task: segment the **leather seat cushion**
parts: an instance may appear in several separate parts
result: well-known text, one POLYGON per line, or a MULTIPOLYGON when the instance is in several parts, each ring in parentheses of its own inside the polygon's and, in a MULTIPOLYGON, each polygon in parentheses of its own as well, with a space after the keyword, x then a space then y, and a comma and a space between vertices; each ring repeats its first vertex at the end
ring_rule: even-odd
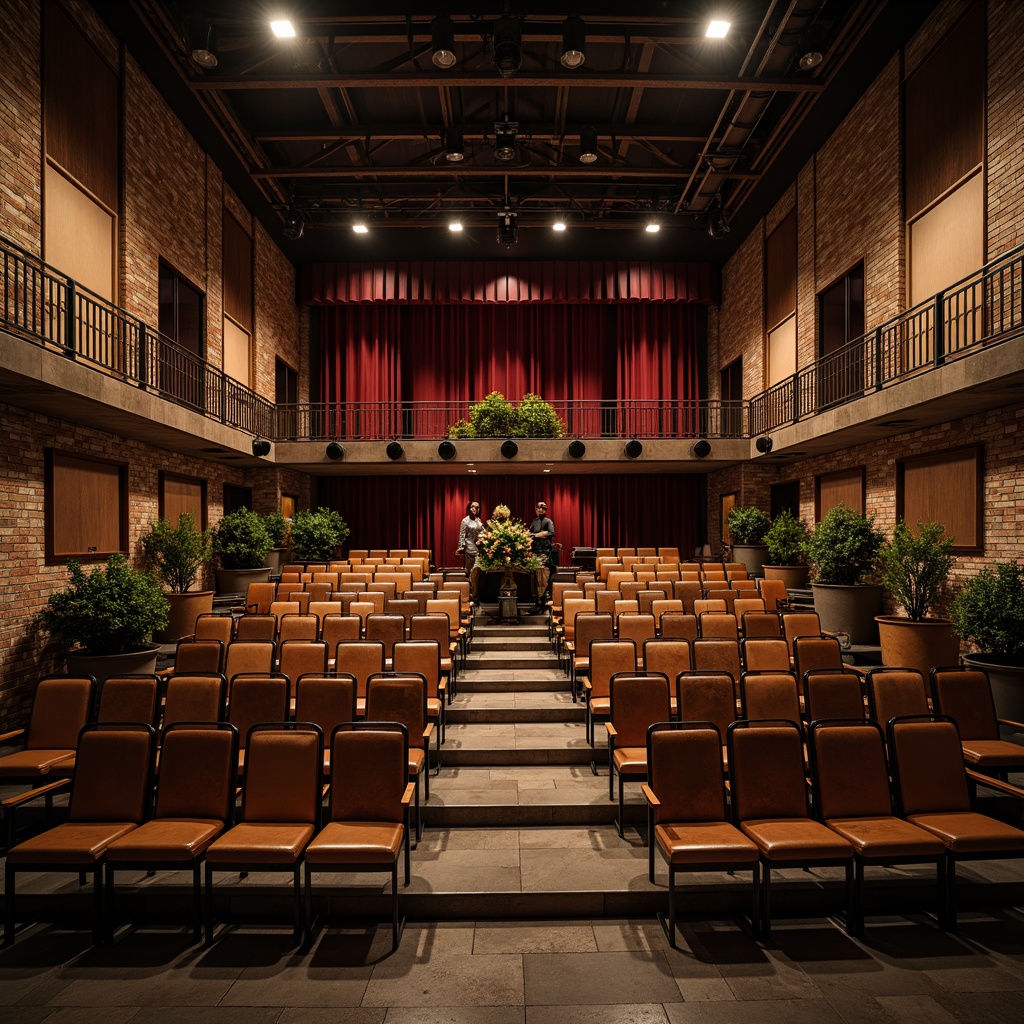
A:
POLYGON ((112 863, 149 861, 156 862, 189 862, 202 853, 223 830, 223 823, 217 820, 165 818, 151 820, 111 845, 107 852, 107 860, 112 863))
POLYGON ((616 769, 621 775, 641 775, 646 776, 648 770, 647 763, 647 754, 646 747, 631 747, 626 746, 614 748, 613 758, 616 769))
POLYGON ((767 861, 843 861, 852 857, 853 849, 849 843, 826 826, 809 818, 786 818, 782 819, 758 819, 741 822, 741 830, 754 841, 767 861))
POLYGON ((934 858, 942 855, 944 851, 943 843, 934 835, 902 819, 891 816, 868 817, 827 820, 825 824, 851 843, 859 856, 871 858, 919 856, 923 858, 934 858))
POLYGON ((248 862, 254 864, 272 864, 293 863, 300 858, 303 850, 313 835, 313 825, 242 822, 218 838, 209 848, 206 853, 207 862, 212 864, 248 862))
POLYGON ((753 864, 758 860, 758 847, 732 825, 726 822, 702 822, 698 823, 671 823, 655 826, 655 840, 668 861, 674 865, 694 865, 718 863, 753 864))
POLYGON ((1024 854, 1024 831, 989 817, 970 811, 931 813, 908 816, 908 820, 937 835, 948 849, 955 854, 968 854, 1004 852, 1024 854))
POLYGON ((592 697, 589 701, 591 715, 597 715, 610 716, 610 698, 606 697, 592 697))
POLYGON ((71 822, 62 824, 29 839, 10 850, 6 856, 7 863, 14 865, 53 864, 66 864, 70 867, 90 868, 101 859, 109 844, 133 831, 137 826, 132 823, 80 823, 71 822))
POLYGON ((396 859, 401 848, 404 835, 404 826, 391 823, 367 822, 330 822, 324 828, 306 848, 305 861, 313 867, 324 865, 366 864, 391 865, 396 859))

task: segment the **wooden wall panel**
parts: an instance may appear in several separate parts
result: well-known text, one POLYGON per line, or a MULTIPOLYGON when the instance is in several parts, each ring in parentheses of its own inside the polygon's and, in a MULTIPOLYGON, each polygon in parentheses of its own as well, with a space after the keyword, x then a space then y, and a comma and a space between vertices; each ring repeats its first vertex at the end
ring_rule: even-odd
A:
POLYGON ((780 223, 766 240, 765 263, 766 327, 770 332, 785 319, 796 312, 797 263, 797 231, 796 212, 794 208, 780 223))
POLYGON ((865 477, 864 467, 859 467, 854 469, 844 470, 822 475, 816 478, 816 521, 820 521, 834 505, 842 503, 860 513, 864 513, 865 477))
POLYGON ((251 336, 230 319, 225 316, 224 321, 224 345, 223 368, 224 373, 247 386, 251 386, 252 369, 251 336))
POLYGON ((737 500, 737 494, 734 492, 721 495, 721 544, 730 546, 733 542, 728 527, 728 516, 731 510, 736 506, 737 500))
POLYGON ((796 373, 797 362, 796 316, 792 315, 768 335, 767 374, 766 386, 770 387, 796 373))
POLYGON ((105 559, 110 554, 125 549, 127 536, 126 507, 126 483, 127 467, 123 464, 81 457, 47 448, 46 455, 46 492, 47 562, 62 562, 72 557, 85 561, 105 559))
POLYGON ((159 495, 159 515, 170 522, 171 526, 176 526, 181 512, 192 512, 197 526, 201 531, 207 527, 206 481, 201 479, 185 477, 167 473, 161 473, 159 495))
POLYGON ((897 465, 896 515, 912 526, 920 522, 938 522, 946 527, 947 536, 952 536, 956 550, 966 552, 981 551, 983 543, 983 524, 981 494, 983 479, 983 446, 978 445, 900 461, 897 465))
POLYGON ((236 219, 225 210, 223 217, 223 289, 224 313, 251 334, 253 327, 253 241, 236 219))

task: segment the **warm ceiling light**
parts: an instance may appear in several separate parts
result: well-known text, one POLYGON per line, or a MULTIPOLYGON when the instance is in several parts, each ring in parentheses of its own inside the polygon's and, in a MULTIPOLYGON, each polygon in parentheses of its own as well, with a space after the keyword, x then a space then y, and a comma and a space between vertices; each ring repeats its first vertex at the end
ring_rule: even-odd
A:
POLYGON ((592 164, 598 160, 598 135, 596 130, 592 127, 586 127, 580 131, 580 150, 579 159, 582 164, 592 164))
POLYGON ((445 152, 446 160, 450 162, 459 162, 463 161, 465 156, 464 147, 464 138, 462 129, 457 127, 449 127, 445 133, 445 152))
POLYGON ((574 69, 583 65, 585 61, 585 26, 583 20, 577 16, 573 15, 567 18, 563 24, 563 31, 562 52, 560 58, 560 62, 565 68, 574 69))
POLYGON ((449 15, 443 14, 435 17, 431 23, 432 46, 432 61, 438 68, 447 69, 456 64, 456 56, 454 52, 454 27, 449 15))
POLYGON ((366 223, 361 221, 358 221, 352 224, 352 231, 357 234, 368 234, 368 227, 366 223))
POLYGON ((493 37, 493 59, 502 77, 511 77, 520 69, 522 56, 521 47, 521 31, 519 19, 513 16, 499 18, 494 24, 493 37))
POLYGON ((453 220, 449 222, 448 227, 449 231, 454 232, 460 232, 464 229, 461 221, 457 220, 453 220))
POLYGON ((706 31, 706 38, 713 39, 722 39, 726 37, 731 26, 729 21, 715 19, 709 22, 706 31))
POLYGON ((661 225, 658 221, 652 221, 654 220, 648 222, 645 226, 645 231, 648 233, 659 233, 661 225))
POLYGON ((213 27, 211 23, 207 22, 198 28, 194 47, 191 51, 192 60, 200 66, 207 69, 217 68, 218 59, 214 51, 214 42, 213 27))
POLYGON ((567 225, 564 216, 558 215, 552 225, 552 229, 557 232, 563 232, 567 229, 567 225))
POLYGON ((270 21, 270 26, 274 34, 278 38, 296 38, 296 31, 291 21, 287 19, 279 19, 270 21))
POLYGON ((798 42, 797 52, 798 56, 798 65, 801 70, 812 70, 820 65, 824 59, 824 46, 823 35, 820 28, 816 25, 810 27, 803 33, 798 42))

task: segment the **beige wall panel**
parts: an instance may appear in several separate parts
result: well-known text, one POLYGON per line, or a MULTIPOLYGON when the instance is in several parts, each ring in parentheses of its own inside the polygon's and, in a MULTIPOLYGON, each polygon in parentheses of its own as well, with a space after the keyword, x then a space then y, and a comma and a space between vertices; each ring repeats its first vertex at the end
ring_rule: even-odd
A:
POLYGON ((45 201, 44 206, 44 258, 48 263, 109 301, 114 301, 114 251, 116 222, 112 214, 53 167, 48 165, 44 174, 45 201))
POLYGON ((251 339, 249 334, 227 317, 224 317, 224 373, 247 386, 251 386, 251 339))
POLYGON ((767 386, 771 387, 795 373, 797 365, 796 360, 796 318, 794 314, 768 334, 768 375, 767 386))

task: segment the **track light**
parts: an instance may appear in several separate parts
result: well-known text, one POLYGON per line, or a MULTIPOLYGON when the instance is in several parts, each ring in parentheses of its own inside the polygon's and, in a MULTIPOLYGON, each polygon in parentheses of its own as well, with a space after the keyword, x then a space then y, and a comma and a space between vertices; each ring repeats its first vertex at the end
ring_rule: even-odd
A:
POLYGON ((824 58, 824 45, 823 34, 819 26, 813 25, 802 34, 798 42, 797 51, 797 62, 800 69, 804 71, 812 70, 820 65, 824 58))
POLYGON ((342 445, 335 441, 331 441, 326 447, 326 455, 330 460, 335 461, 343 459, 345 454, 345 451, 342 445))
POLYGON ((560 62, 565 68, 574 69, 582 66, 585 61, 585 45, 586 31, 584 22, 577 16, 571 15, 563 22, 562 51, 560 58, 560 62))
POLYGON ((393 461, 400 459, 404 453, 403 445, 395 439, 386 446, 386 454, 389 459, 393 461))
POLYGON ((579 159, 581 163, 589 165, 596 162, 598 158, 598 134, 595 128, 591 127, 585 127, 580 134, 580 150, 579 159))
POLYGON ((755 445, 757 451, 762 454, 769 454, 773 448, 773 441, 769 436, 765 435, 757 438, 755 445))
POLYGON ((511 246, 517 243, 518 239, 518 226, 517 215, 509 210, 506 210, 498 215, 497 236, 498 243, 507 246, 511 246))
POLYGON ((463 161, 465 157, 464 146, 464 138, 462 129, 454 126, 448 128, 445 134, 445 152, 446 160, 450 162, 459 162, 463 161))
POLYGON ((444 460, 451 460, 456 454, 456 446, 449 440, 444 440, 439 443, 437 450, 439 456, 444 460))
POLYGON ((711 452, 711 444, 705 439, 701 438, 694 443, 691 449, 693 455, 702 459, 707 457, 711 452))
POLYGON ((568 445, 568 453, 570 457, 578 459, 583 457, 586 452, 586 445, 581 439, 575 439, 568 445))
POLYGON ((261 457, 265 457, 270 453, 271 447, 271 443, 267 440, 254 438, 252 442, 252 452, 254 456, 261 457))
POLYGON ((193 40, 195 44, 191 52, 191 59, 202 68, 211 69, 218 67, 218 59, 214 51, 214 42, 213 27, 210 22, 203 22, 198 25, 193 40))
POLYGON ((722 238, 729 233, 730 228, 726 220, 720 196, 716 196, 708 208, 707 213, 707 232, 710 237, 717 240, 722 238))
POLYGON ((291 240, 298 240, 302 238, 304 231, 304 221, 294 207, 290 205, 287 212, 283 228, 283 233, 285 237, 291 240))
POLYGON ((443 14, 435 17, 431 24, 432 48, 432 61, 438 68, 447 69, 456 64, 456 56, 454 52, 454 25, 448 15, 443 14))
POLYGON ((515 17, 510 16, 500 18, 494 23, 493 38, 493 60, 499 72, 502 77, 511 77, 518 71, 521 65, 522 54, 521 49, 521 31, 519 19, 515 17))
POLYGON ((625 446, 624 451, 627 457, 634 459, 638 458, 643 453, 643 444, 635 438, 631 438, 625 446))
POLYGON ((502 456, 507 459, 513 459, 518 453, 519 449, 517 443, 511 439, 507 439, 502 444, 500 450, 502 456))

